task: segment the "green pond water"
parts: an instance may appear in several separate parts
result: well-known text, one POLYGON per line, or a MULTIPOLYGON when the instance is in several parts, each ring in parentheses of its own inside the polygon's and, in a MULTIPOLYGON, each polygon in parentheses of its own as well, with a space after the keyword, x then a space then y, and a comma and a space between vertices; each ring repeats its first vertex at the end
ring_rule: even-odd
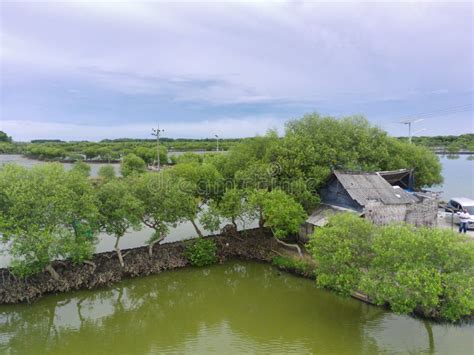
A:
POLYGON ((349 298, 343 298, 324 290, 317 289, 313 281, 282 273, 268 265, 251 262, 235 261, 207 268, 190 268, 142 278, 127 280, 107 289, 48 296, 30 305, 0 306, 0 354, 109 354, 208 353, 231 354, 264 353, 273 354, 306 353, 335 354, 414 353, 473 354, 474 325, 455 326, 435 324, 397 315, 380 308, 371 306, 349 298))

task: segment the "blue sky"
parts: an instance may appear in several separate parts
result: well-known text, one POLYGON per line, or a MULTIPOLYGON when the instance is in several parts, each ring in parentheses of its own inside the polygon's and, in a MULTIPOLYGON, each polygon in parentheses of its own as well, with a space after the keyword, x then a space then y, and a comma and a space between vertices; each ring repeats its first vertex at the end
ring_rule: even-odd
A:
POLYGON ((41 138, 58 138, 71 140, 128 137, 150 138, 151 127, 159 123, 168 137, 239 137, 265 133, 268 128, 276 128, 283 132, 284 122, 311 112, 338 117, 360 113, 393 135, 406 135, 406 127, 399 123, 402 119, 424 117, 424 121, 415 124, 414 131, 424 129, 423 135, 473 133, 473 3, 411 2, 388 3, 336 2, 179 2, 17 2, 2 1, 1 5, 0 38, 0 127, 18 140, 41 138))

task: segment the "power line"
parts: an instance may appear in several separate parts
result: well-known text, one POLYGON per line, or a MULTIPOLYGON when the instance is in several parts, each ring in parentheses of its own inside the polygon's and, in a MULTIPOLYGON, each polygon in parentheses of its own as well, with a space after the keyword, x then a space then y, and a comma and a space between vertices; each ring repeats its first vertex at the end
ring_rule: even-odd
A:
POLYGON ((405 125, 408 125, 409 135, 409 143, 413 142, 412 141, 412 136, 411 127, 413 123, 415 123, 425 120, 422 118, 417 118, 419 119, 414 119, 402 121, 399 122, 405 125))
MULTIPOLYGON (((471 103, 465 104, 449 107, 442 109, 414 114, 410 116, 412 117, 423 118, 430 118, 443 116, 452 114, 457 113, 472 111, 474 107, 472 102, 471 103)), ((405 120, 410 119, 410 117, 403 117, 400 119, 405 120)))

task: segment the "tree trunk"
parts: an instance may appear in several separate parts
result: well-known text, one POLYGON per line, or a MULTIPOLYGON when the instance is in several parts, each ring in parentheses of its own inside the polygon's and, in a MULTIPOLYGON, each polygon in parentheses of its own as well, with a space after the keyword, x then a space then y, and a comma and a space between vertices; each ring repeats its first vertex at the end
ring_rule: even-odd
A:
POLYGON ((58 281, 60 280, 60 276, 59 275, 52 266, 53 265, 47 265, 45 268, 45 270, 49 272, 52 278, 58 281))
POLYGON ((115 247, 116 252, 121 266, 123 269, 124 265, 124 262, 123 257, 121 251, 121 249, 119 247, 119 239, 121 238, 116 238, 115 247))
POLYGON ((148 247, 148 251, 150 258, 152 257, 153 253, 153 249, 154 245, 162 241, 165 237, 166 236, 162 235, 158 239, 150 243, 148 247))
POLYGON ((303 255, 301 251, 301 248, 296 244, 290 244, 286 243, 275 237, 275 240, 279 243, 287 247, 295 248, 297 251, 300 257, 303 257, 303 255))
POLYGON ((190 221, 194 227, 199 237, 203 237, 203 235, 201 231, 195 222, 194 219, 191 218, 190 221))
POLYGON ((237 230, 237 225, 234 217, 232 217, 231 222, 232 220, 232 224, 234 225, 236 232, 237 230))
POLYGON ((264 220, 262 211, 260 209, 259 216, 259 227, 261 231, 263 231, 264 225, 264 220))

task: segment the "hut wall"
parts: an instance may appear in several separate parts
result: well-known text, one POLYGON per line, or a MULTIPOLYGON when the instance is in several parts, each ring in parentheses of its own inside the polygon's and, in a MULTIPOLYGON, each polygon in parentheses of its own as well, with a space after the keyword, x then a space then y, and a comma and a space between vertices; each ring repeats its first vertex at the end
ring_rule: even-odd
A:
POLYGON ((407 212, 407 205, 403 204, 397 205, 385 205, 378 201, 374 201, 368 203, 364 210, 366 218, 371 221, 375 224, 380 225, 385 225, 391 223, 397 222, 401 222, 405 221, 406 216, 407 212))
POLYGON ((437 226, 437 222, 438 202, 436 199, 425 198, 420 202, 409 206, 407 210, 406 222, 418 226, 428 226, 433 227, 437 226))
POLYGON ((315 227, 315 226, 310 223, 306 222, 300 226, 300 231, 299 229, 298 237, 300 242, 307 243, 309 240, 309 236, 313 234, 315 227))

